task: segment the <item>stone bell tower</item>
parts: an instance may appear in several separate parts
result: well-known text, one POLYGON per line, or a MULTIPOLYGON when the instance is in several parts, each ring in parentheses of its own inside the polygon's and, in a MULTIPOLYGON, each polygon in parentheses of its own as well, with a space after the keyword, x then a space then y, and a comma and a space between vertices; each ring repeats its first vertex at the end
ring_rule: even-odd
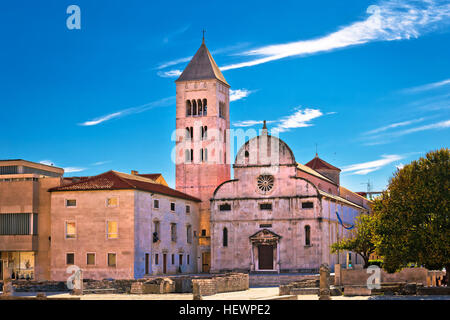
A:
POLYGON ((175 81, 176 85, 176 174, 176 189, 200 199, 199 225, 197 229, 201 259, 201 271, 208 272, 210 265, 210 200, 216 188, 222 183, 230 179, 229 144, 229 130, 230 126, 229 115, 229 86, 210 53, 203 40, 202 44, 179 78, 175 81))

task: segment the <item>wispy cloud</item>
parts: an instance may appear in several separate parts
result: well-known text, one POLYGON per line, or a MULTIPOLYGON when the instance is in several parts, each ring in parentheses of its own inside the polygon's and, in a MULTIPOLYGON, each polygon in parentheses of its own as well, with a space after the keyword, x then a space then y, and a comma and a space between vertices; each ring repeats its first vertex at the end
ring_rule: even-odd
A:
POLYGON ((112 162, 109 160, 107 161, 100 161, 90 164, 93 166, 98 166, 106 164, 112 162))
MULTIPOLYGON (((394 124, 384 127, 370 131, 364 134, 370 134, 362 138, 368 141, 363 144, 369 146, 385 144, 394 141, 394 139, 407 135, 414 133, 423 131, 444 129, 450 127, 450 120, 445 120, 438 122, 402 130, 398 131, 388 132, 384 132, 380 134, 380 132, 390 130, 388 129, 399 127, 398 125, 394 124)), ((415 120, 402 122, 396 124, 401 124, 400 126, 404 126, 423 121, 423 119, 419 119, 415 120)))
POLYGON ((230 89, 229 91, 230 97, 230 102, 232 101, 236 101, 245 98, 255 91, 251 91, 244 88, 245 89, 238 89, 234 90, 230 89))
MULTIPOLYGON (((82 171, 86 170, 86 168, 80 167, 63 167, 65 173, 81 172, 82 171)), ((51 166, 53 166, 60 167, 56 165, 55 165, 53 161, 49 160, 41 160, 39 163, 51 166)))
POLYGON ((159 71, 158 70, 157 75, 164 78, 170 78, 179 77, 182 73, 182 71, 180 70, 171 70, 167 71, 159 71))
POLYGON ((422 34, 436 28, 442 24, 447 23, 450 16, 450 5, 448 1, 438 0, 428 0, 424 1, 412 0, 393 0, 389 1, 382 1, 377 5, 369 6, 367 10, 368 17, 362 21, 355 22, 332 33, 316 39, 264 46, 259 48, 243 52, 242 56, 256 56, 257 58, 244 62, 227 65, 221 68, 222 71, 253 66, 289 57, 309 55, 368 43, 376 41, 389 41, 416 38, 422 34))
POLYGON ((417 93, 439 88, 445 86, 450 85, 450 79, 446 79, 446 80, 431 83, 406 89, 402 90, 403 93, 417 93))
POLYGON ((171 39, 172 38, 185 32, 190 28, 190 25, 185 25, 187 26, 184 26, 167 35, 163 38, 163 41, 166 45, 171 39))
POLYGON ((86 170, 86 168, 76 167, 66 167, 64 168, 63 168, 65 172, 65 173, 69 173, 80 172, 86 170))
POLYGON ((412 124, 424 121, 425 119, 426 118, 422 118, 418 119, 415 119, 407 121, 400 122, 394 123, 369 131, 365 133, 367 135, 374 134, 386 131, 394 128, 411 125, 412 124))
POLYGON ((311 124, 310 121, 323 115, 323 113, 318 109, 310 109, 312 108, 300 109, 300 106, 292 115, 282 118, 279 123, 275 130, 278 130, 280 132, 288 131, 289 129, 312 126, 312 122, 311 124))
POLYGON ((188 57, 177 59, 171 61, 165 62, 157 66, 157 67, 155 68, 159 70, 164 69, 170 66, 177 65, 181 63, 189 62, 192 58, 192 56, 188 57))
POLYGON ((342 172, 349 172, 350 175, 365 175, 371 172, 376 171, 387 165, 399 160, 404 159, 405 156, 399 155, 382 155, 380 159, 375 160, 346 166, 342 168, 342 172))
MULTIPOLYGON (((233 126, 238 127, 249 127, 257 125, 263 124, 263 120, 246 120, 242 121, 238 121, 234 123, 233 122, 233 126)), ((273 120, 271 121, 266 121, 267 124, 272 123, 278 122, 273 120)))
POLYGON ((122 117, 127 115, 139 113, 152 109, 156 107, 161 107, 173 105, 175 101, 175 97, 169 97, 165 98, 145 104, 135 107, 128 108, 120 111, 109 114, 90 120, 84 122, 79 124, 81 126, 94 126, 102 123, 109 120, 116 118, 122 117))
MULTIPOLYGON (((318 109, 297 107, 294 109, 294 113, 288 116, 283 117, 277 120, 266 121, 267 124, 271 123, 275 123, 276 125, 273 129, 274 131, 283 132, 291 130, 289 129, 314 126, 311 122, 312 120, 325 115, 329 115, 337 113, 333 112, 324 113, 318 109)), ((238 121, 233 123, 233 126, 238 127, 249 127, 261 124, 264 122, 261 120, 245 120, 243 121, 238 121)))

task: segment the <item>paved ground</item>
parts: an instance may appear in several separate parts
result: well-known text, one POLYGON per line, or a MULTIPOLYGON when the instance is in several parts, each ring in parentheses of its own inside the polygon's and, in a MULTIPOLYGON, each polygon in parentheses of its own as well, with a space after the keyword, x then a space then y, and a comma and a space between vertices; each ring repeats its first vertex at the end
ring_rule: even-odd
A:
MULTIPOLYGON (((146 295, 126 294, 88 294, 81 296, 81 300, 192 300, 192 293, 176 294, 150 294, 146 295)), ((203 300, 255 300, 272 298, 278 295, 278 287, 267 287, 263 288, 251 288, 245 291, 225 293, 222 293, 211 296, 205 296, 203 300)), ((450 296, 358 296, 354 297, 336 296, 331 298, 334 300, 450 300, 450 296)), ((67 293, 47 293, 48 298, 70 297, 74 297, 67 293)), ((297 300, 318 300, 317 295, 299 295, 297 300)), ((16 293, 17 296, 36 296, 36 293, 16 293)))

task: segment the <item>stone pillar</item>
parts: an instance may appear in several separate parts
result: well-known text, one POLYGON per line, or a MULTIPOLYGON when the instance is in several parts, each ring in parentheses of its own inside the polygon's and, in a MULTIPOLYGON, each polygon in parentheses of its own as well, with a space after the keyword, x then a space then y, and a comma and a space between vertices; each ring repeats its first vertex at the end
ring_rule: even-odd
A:
POLYGON ((276 258, 277 260, 277 270, 279 274, 280 272, 280 244, 278 240, 276 248, 277 252, 276 258))
POLYGON ((256 270, 255 266, 254 255, 254 246, 252 242, 251 245, 251 262, 250 271, 254 271, 256 270))
POLYGON ((341 265, 339 264, 335 264, 335 281, 334 285, 337 286, 341 286, 342 282, 341 281, 341 265))
POLYGON ((320 283, 319 296, 319 300, 331 300, 330 295, 329 277, 330 273, 329 266, 326 264, 322 264, 320 267, 320 283))

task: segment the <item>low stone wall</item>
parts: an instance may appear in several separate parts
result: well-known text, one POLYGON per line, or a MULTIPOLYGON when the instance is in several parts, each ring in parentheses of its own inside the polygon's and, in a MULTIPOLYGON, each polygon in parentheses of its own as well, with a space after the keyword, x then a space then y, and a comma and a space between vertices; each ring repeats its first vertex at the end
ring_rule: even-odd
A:
MULTIPOLYGON (((296 274, 251 274, 249 277, 250 287, 264 287, 286 285, 295 282, 300 282, 305 280, 316 279, 318 280, 318 275, 310 274, 303 274, 300 273, 296 274)), ((332 275, 330 279, 330 283, 334 283, 334 276, 332 275)))
POLYGON ((214 276, 208 279, 192 279, 192 291, 194 296, 204 296, 213 295, 219 293, 239 291, 249 290, 249 278, 248 274, 236 273, 237 274, 232 273, 221 276, 214 276))
MULTIPOLYGON (((397 273, 390 274, 381 269, 380 279, 381 283, 405 282, 406 283, 419 283, 426 284, 427 280, 428 270, 424 268, 406 268, 397 273)), ((341 269, 340 274, 340 283, 335 283, 335 285, 367 285, 367 280, 373 273, 367 273, 367 269, 341 269)), ((339 277, 336 277, 336 281, 338 281, 339 277)))
POLYGON ((162 294, 171 293, 175 292, 175 282, 168 278, 157 278, 159 279, 150 280, 143 282, 139 281, 132 284, 130 292, 132 294, 162 294))
MULTIPOLYGON (((66 285, 66 282, 56 281, 43 281, 21 280, 13 280, 11 282, 14 288, 14 292, 68 292, 69 290, 66 285)), ((3 290, 3 283, 0 283, 0 290, 3 290)))

